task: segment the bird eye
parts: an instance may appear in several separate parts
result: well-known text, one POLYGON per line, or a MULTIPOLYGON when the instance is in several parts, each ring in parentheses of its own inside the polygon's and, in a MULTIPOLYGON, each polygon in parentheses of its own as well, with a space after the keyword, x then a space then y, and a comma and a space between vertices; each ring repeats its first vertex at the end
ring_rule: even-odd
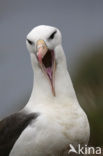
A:
POLYGON ((58 31, 54 31, 50 36, 48 39, 53 39, 55 35, 57 32, 58 31))
POLYGON ((33 45, 33 42, 28 39, 27 40, 30 45, 33 45))

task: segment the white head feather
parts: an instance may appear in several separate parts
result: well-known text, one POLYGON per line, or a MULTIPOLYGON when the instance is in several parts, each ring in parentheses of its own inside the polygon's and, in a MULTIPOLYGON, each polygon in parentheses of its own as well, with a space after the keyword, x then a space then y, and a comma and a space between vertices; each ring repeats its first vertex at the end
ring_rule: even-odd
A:
POLYGON ((55 86, 55 94, 56 94, 55 98, 62 97, 60 96, 69 97, 76 97, 75 94, 71 81, 69 74, 68 75, 66 60, 64 52, 62 46, 62 39, 61 32, 57 28, 49 26, 41 25, 42 26, 38 26, 33 29, 32 30, 27 36, 27 40, 26 42, 28 51, 30 52, 31 60, 34 73, 34 85, 31 98, 38 97, 38 98, 42 97, 46 97, 53 98, 53 93, 52 95, 51 87, 49 82, 42 71, 38 63, 38 60, 36 56, 37 51, 36 42, 41 39, 44 40, 48 48, 49 49, 53 49, 55 54, 56 67, 55 72, 54 84, 55 86), (53 39, 49 39, 50 36, 55 30, 56 32, 53 39), (30 41, 31 43, 31 44, 29 43, 30 41))

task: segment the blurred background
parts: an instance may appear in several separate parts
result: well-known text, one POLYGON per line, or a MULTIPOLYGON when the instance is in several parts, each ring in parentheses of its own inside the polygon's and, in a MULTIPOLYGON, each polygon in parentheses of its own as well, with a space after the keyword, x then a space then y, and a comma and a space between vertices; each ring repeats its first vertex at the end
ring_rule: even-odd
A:
POLYGON ((32 90, 33 80, 33 76, 29 54, 26 49, 25 42, 26 36, 31 29, 36 26, 42 24, 54 26, 58 27, 61 31, 63 36, 63 46, 66 54, 68 67, 80 105, 83 107, 88 116, 90 124, 91 130, 91 135, 90 144, 97 146, 103 146, 103 0, 85 0, 87 1, 79 0, 50 0, 21 0, 0 0, 0 119, 8 115, 21 109, 27 102, 30 96, 32 90))

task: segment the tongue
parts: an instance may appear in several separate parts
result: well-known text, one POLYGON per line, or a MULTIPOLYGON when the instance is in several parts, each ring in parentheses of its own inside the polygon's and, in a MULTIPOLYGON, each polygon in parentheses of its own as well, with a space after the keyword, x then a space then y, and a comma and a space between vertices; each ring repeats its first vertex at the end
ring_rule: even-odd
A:
POLYGON ((47 67, 49 68, 46 68, 46 71, 50 79, 52 79, 52 71, 51 67, 47 67))

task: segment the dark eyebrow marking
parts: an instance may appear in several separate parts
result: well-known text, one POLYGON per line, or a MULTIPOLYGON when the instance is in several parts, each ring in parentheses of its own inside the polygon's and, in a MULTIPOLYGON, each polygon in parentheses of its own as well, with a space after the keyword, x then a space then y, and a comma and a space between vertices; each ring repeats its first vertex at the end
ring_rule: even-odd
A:
POLYGON ((54 37, 57 32, 57 30, 56 30, 49 36, 48 40, 49 38, 49 40, 54 38, 54 37))
POLYGON ((31 46, 33 43, 31 40, 27 39, 28 42, 31 46))

